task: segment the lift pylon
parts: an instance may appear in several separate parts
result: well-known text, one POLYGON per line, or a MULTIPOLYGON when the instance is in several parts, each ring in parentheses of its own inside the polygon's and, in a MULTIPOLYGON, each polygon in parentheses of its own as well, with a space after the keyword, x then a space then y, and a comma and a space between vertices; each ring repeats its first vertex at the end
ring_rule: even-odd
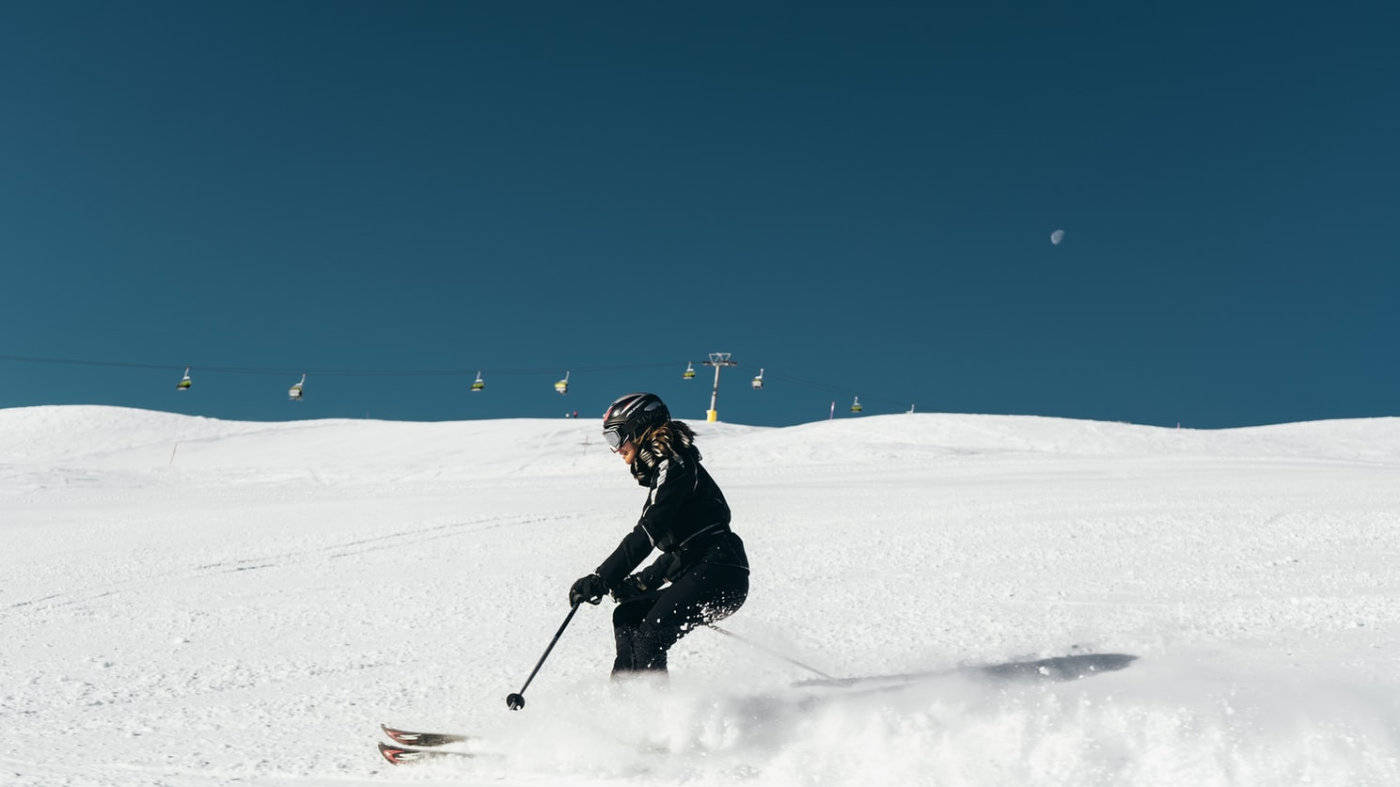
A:
POLYGON ((707 412, 707 422, 714 422, 718 421, 717 405, 718 389, 721 369, 726 366, 738 366, 737 361, 732 361, 730 353, 719 353, 711 352, 709 356, 709 360, 702 362, 703 365, 715 367, 715 375, 710 406, 707 412))

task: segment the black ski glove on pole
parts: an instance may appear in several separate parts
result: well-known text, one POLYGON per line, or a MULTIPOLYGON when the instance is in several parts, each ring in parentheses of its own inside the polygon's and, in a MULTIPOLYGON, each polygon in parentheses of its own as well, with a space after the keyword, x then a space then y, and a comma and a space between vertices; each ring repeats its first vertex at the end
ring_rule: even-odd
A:
POLYGON ((572 586, 569 593, 569 602, 572 607, 584 601, 595 605, 600 603, 602 596, 608 592, 608 588, 600 576, 595 573, 578 579, 572 586))
POLYGON ((669 581, 667 574, 678 567, 679 561, 677 557, 671 554, 664 554, 651 565, 642 570, 627 577, 622 581, 619 587, 612 590, 613 599, 620 603, 637 597, 647 592, 658 590, 662 585, 669 581))
POLYGON ((639 574, 633 574, 623 580, 620 586, 611 592, 613 599, 619 603, 635 598, 646 592, 647 588, 641 579, 639 574))
POLYGON ((679 567, 679 557, 672 553, 664 553, 656 561, 633 576, 639 579, 640 589, 644 591, 657 589, 669 580, 669 574, 679 567))

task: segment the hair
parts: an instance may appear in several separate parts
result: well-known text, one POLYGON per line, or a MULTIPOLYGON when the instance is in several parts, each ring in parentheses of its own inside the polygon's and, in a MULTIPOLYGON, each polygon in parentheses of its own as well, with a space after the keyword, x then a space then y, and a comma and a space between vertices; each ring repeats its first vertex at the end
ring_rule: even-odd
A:
POLYGON ((678 458, 685 462, 701 461, 701 453, 694 443, 695 435, 692 429, 682 421, 671 420, 646 431, 637 441, 637 456, 632 465, 633 476, 641 483, 649 485, 652 473, 662 460, 678 458))

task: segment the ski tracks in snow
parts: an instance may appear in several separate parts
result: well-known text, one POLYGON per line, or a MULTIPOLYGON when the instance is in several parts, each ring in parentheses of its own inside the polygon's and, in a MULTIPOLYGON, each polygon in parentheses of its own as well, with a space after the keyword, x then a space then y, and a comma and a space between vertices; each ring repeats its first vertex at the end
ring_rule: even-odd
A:
POLYGON ((195 578, 209 574, 230 574, 280 568, 294 568, 310 564, 368 555, 381 552, 418 549, 444 539, 459 538, 497 529, 576 519, 578 514, 498 516, 428 526, 399 528, 385 534, 334 542, 301 549, 220 560, 185 569, 147 574, 122 580, 55 593, 8 603, 0 607, 0 621, 103 600, 134 589, 147 589, 175 581, 195 578))

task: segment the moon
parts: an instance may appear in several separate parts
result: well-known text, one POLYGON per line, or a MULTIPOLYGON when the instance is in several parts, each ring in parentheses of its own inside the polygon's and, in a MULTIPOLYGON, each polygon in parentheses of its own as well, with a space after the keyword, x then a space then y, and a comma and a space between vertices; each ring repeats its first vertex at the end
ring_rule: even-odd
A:
POLYGON ((1055 229, 1050 235, 1050 240, 1053 245, 1059 245, 1063 240, 1065 236, 1065 231, 1062 229, 1055 229))

